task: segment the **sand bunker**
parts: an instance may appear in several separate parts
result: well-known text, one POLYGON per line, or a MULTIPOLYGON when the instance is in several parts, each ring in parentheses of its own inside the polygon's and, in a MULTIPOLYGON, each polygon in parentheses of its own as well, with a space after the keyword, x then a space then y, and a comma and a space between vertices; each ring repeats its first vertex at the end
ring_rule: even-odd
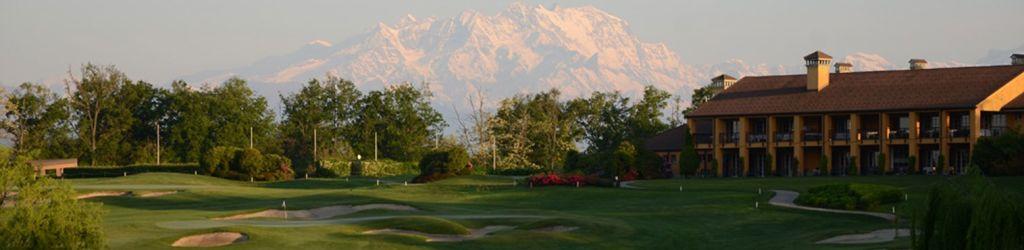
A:
POLYGON ((574 231, 580 228, 576 227, 564 226, 558 225, 558 226, 554 226, 542 228, 539 228, 530 230, 530 231, 537 232, 555 233, 566 232, 574 231))
POLYGON ((148 192, 138 193, 133 194, 137 197, 147 198, 164 196, 167 195, 178 193, 180 191, 156 191, 152 192, 148 192))
POLYGON ((324 207, 306 210, 292 210, 286 211, 275 209, 271 209, 253 213, 241 214, 232 216, 217 218, 213 220, 237 220, 255 218, 272 218, 312 220, 326 219, 337 216, 354 213, 361 211, 376 209, 398 211, 417 211, 417 209, 411 206, 391 204, 367 204, 354 206, 346 205, 341 205, 324 207))
POLYGON ((907 237, 911 234, 909 229, 882 229, 863 234, 856 234, 842 235, 815 242, 818 244, 863 244, 880 243, 895 240, 896 237, 907 237))
POLYGON ((432 234, 409 230, 387 229, 372 230, 363 232, 363 234, 368 234, 377 235, 381 234, 402 235, 410 235, 425 238, 427 242, 454 242, 477 239, 484 237, 495 232, 512 229, 514 227, 497 225, 495 226, 489 226, 478 229, 471 229, 469 234, 463 235, 437 234, 432 234))
POLYGON ((131 194, 131 192, 121 191, 102 191, 100 192, 95 192, 84 194, 79 195, 75 198, 78 199, 86 199, 98 197, 122 196, 126 196, 131 194))
POLYGON ((172 244, 173 247, 211 247, 224 246, 242 242, 248 240, 248 236, 244 234, 236 232, 219 232, 213 233, 195 235, 183 237, 179 239, 172 244))

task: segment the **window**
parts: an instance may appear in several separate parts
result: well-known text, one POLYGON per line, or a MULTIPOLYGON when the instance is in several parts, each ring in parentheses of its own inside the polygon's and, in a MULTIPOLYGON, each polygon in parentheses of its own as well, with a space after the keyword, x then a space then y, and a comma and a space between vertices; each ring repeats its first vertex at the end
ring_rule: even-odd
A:
POLYGON ((1005 114, 993 114, 992 117, 992 127, 1006 127, 1007 123, 1005 114))
POLYGON ((904 116, 905 117, 899 117, 898 124, 899 128, 902 129, 909 129, 910 125, 910 123, 909 118, 904 116))

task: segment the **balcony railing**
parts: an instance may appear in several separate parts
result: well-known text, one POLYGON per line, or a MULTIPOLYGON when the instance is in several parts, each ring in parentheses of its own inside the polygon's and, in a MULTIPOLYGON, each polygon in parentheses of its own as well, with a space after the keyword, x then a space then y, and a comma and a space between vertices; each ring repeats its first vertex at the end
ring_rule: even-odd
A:
POLYGON ((939 138, 941 134, 940 129, 938 128, 926 128, 928 129, 923 129, 920 133, 920 138, 939 138))
POLYGON ((779 141, 788 142, 793 140, 792 132, 776 132, 775 135, 775 141, 779 141))
POLYGON ((697 133, 695 134, 694 135, 694 139, 697 144, 712 144, 714 140, 713 139, 713 134, 707 133, 697 133))
POLYGON ((721 133, 719 134, 720 138, 720 143, 727 144, 733 143, 737 143, 739 140, 739 133, 721 133))
POLYGON ((831 140, 836 141, 848 141, 850 140, 850 136, 849 132, 836 132, 832 134, 831 139, 831 140))
POLYGON ((1007 127, 999 126, 992 126, 994 127, 984 128, 979 131, 981 135, 979 136, 999 136, 1006 133, 1008 129, 1007 127))
POLYGON ((801 140, 804 141, 821 141, 822 139, 822 134, 821 132, 809 131, 803 131, 802 134, 801 140))
POLYGON ((860 135, 860 139, 863 140, 876 140, 880 138, 879 135, 879 131, 875 130, 859 130, 858 133, 860 135))
POLYGON ((748 134, 748 136, 747 141, 751 143, 764 142, 766 142, 768 138, 766 134, 762 133, 757 133, 753 134, 748 134))
POLYGON ((957 138, 960 137, 969 137, 971 132, 969 128, 954 128, 949 131, 951 137, 957 138))
POLYGON ((909 138, 910 133, 909 129, 895 129, 890 131, 889 132, 889 139, 905 139, 909 138))

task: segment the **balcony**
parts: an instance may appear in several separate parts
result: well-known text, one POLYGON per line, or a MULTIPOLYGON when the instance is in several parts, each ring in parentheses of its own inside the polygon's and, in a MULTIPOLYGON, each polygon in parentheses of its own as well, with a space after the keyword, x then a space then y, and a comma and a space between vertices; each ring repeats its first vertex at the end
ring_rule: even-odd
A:
POLYGON ((755 147, 762 147, 766 146, 768 140, 768 136, 766 134, 762 133, 756 133, 752 134, 748 134, 747 137, 747 142, 748 146, 755 147))
POLYGON ((697 133, 693 135, 694 140, 698 148, 704 149, 713 147, 712 144, 714 140, 713 134, 707 133, 697 133))
POLYGON ((868 144, 877 144, 880 137, 879 131, 875 130, 858 130, 858 137, 861 143, 868 144))
POLYGON ((949 132, 950 138, 950 142, 959 143, 964 143, 968 142, 968 138, 970 137, 971 132, 970 128, 952 128, 949 132))
POLYGON ((910 133, 909 129, 898 128, 896 129, 890 130, 888 136, 888 141, 891 143, 907 143, 907 139, 910 137, 910 133))
POLYGON ((849 143, 850 137, 850 133, 848 132, 834 132, 830 137, 830 143, 833 145, 844 145, 848 143, 849 143))
POLYGON ((775 142, 777 145, 784 146, 792 146, 793 136, 792 132, 786 131, 784 132, 775 132, 774 137, 775 135, 775 142))
POLYGON ((739 133, 734 132, 730 133, 719 133, 720 143, 724 145, 728 145, 733 144, 730 146, 735 146, 739 141, 739 133))
POLYGON ((823 138, 823 134, 821 132, 815 131, 803 131, 801 135, 801 141, 803 145, 810 146, 816 146, 820 145, 823 138))
POLYGON ((992 127, 984 128, 979 131, 980 132, 980 136, 988 136, 986 137, 995 136, 999 136, 1007 133, 1008 129, 1007 127, 1001 126, 994 126, 992 127))
POLYGON ((920 132, 918 141, 921 143, 938 143, 941 135, 941 132, 939 128, 926 128, 921 131, 920 132))

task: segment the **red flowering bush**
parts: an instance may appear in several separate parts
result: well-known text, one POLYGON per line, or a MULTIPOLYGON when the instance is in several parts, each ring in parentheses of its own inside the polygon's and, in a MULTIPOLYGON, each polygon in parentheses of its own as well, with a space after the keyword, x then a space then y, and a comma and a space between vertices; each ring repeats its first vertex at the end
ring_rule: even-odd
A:
POLYGON ((597 176, 586 176, 578 173, 564 174, 559 174, 552 172, 547 173, 542 173, 528 177, 528 181, 535 186, 552 186, 563 185, 574 186, 579 185, 581 186, 591 184, 591 185, 596 184, 598 180, 597 176))

